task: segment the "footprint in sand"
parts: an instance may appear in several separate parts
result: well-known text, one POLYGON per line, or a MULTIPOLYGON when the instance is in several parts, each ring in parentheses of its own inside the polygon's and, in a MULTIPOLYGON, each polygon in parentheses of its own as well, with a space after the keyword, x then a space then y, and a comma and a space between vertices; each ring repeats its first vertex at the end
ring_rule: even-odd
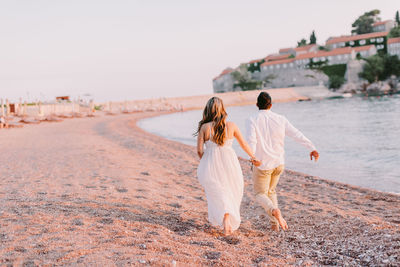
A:
POLYGON ((92 189, 94 189, 98 187, 96 186, 85 186, 85 188, 92 189))
POLYGON ((122 193, 128 192, 128 189, 124 188, 116 188, 116 191, 122 193))
POLYGON ((20 246, 16 246, 15 248, 14 246, 14 251, 24 253, 27 251, 24 247, 20 246))
POLYGON ((212 260, 216 260, 220 258, 221 254, 221 252, 213 251, 207 251, 204 253, 204 257, 207 259, 212 260))
POLYGON ((206 247, 215 248, 215 244, 213 242, 207 241, 191 241, 190 244, 200 246, 206 247))
POLYGON ((100 220, 97 222, 104 224, 112 224, 113 223, 113 219, 109 218, 104 218, 100 220))
POLYGON ((202 196, 200 196, 196 197, 198 196, 194 197, 196 199, 201 201, 205 201, 202 196))
POLYGON ((180 208, 183 206, 178 203, 171 203, 169 204, 168 205, 175 208, 180 208))
POLYGON ((232 236, 227 236, 225 237, 219 237, 218 239, 227 243, 228 244, 232 245, 236 245, 240 243, 240 239, 236 237, 232 236))
POLYGON ((149 236, 151 235, 155 236, 159 236, 160 234, 158 232, 152 231, 150 231, 145 234, 149 236))
POLYGON ((323 211, 323 209, 311 209, 311 211, 318 213, 323 211))
POLYGON ((252 262, 258 265, 260 263, 265 261, 267 259, 265 257, 261 256, 260 257, 254 258, 253 257, 252 262))
POLYGON ((85 224, 81 221, 83 220, 78 219, 74 219, 72 222, 73 225, 81 226, 85 224))

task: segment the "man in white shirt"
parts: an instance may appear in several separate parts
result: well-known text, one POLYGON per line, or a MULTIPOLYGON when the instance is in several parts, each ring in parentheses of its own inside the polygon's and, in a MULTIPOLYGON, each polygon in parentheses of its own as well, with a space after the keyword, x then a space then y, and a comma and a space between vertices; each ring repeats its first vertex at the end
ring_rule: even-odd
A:
POLYGON ((273 230, 279 231, 279 225, 284 230, 288 229, 287 223, 282 216, 278 206, 277 195, 275 190, 281 175, 284 169, 284 140, 287 135, 310 150, 310 158, 318 161, 319 155, 311 141, 308 139, 298 130, 283 116, 275 113, 271 111, 272 101, 270 95, 265 92, 261 92, 257 99, 257 105, 260 111, 246 120, 246 137, 250 146, 255 153, 255 157, 260 161, 253 161, 255 167, 253 171, 253 175, 254 189, 257 201, 266 211, 270 218, 273 230))

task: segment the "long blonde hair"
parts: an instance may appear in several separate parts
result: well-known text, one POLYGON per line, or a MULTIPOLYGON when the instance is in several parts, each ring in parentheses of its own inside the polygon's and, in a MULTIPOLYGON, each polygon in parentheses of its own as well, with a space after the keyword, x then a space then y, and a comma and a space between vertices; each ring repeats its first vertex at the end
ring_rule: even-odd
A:
POLYGON ((197 131, 194 135, 198 135, 203 124, 210 122, 214 122, 214 132, 213 141, 219 145, 223 145, 226 134, 225 128, 226 126, 226 120, 227 114, 224 107, 223 102, 219 97, 213 97, 208 100, 203 112, 203 119, 199 122, 197 131))

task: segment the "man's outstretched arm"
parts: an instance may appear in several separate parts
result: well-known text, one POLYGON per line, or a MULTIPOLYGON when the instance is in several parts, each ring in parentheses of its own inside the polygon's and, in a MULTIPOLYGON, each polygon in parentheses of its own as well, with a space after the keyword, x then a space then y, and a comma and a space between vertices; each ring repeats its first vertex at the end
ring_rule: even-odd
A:
POLYGON ((285 134, 300 144, 306 147, 311 150, 310 155, 310 159, 312 160, 314 156, 316 162, 317 161, 319 157, 319 153, 318 153, 316 148, 310 140, 306 137, 286 119, 285 130, 285 134))

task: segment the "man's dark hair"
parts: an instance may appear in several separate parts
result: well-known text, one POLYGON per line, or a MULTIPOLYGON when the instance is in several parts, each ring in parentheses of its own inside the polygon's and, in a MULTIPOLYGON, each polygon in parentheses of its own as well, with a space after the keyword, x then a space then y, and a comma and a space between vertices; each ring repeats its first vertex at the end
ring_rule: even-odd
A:
POLYGON ((266 92, 261 92, 258 97, 257 100, 257 105, 260 110, 267 109, 269 109, 271 105, 272 100, 270 95, 266 92))

